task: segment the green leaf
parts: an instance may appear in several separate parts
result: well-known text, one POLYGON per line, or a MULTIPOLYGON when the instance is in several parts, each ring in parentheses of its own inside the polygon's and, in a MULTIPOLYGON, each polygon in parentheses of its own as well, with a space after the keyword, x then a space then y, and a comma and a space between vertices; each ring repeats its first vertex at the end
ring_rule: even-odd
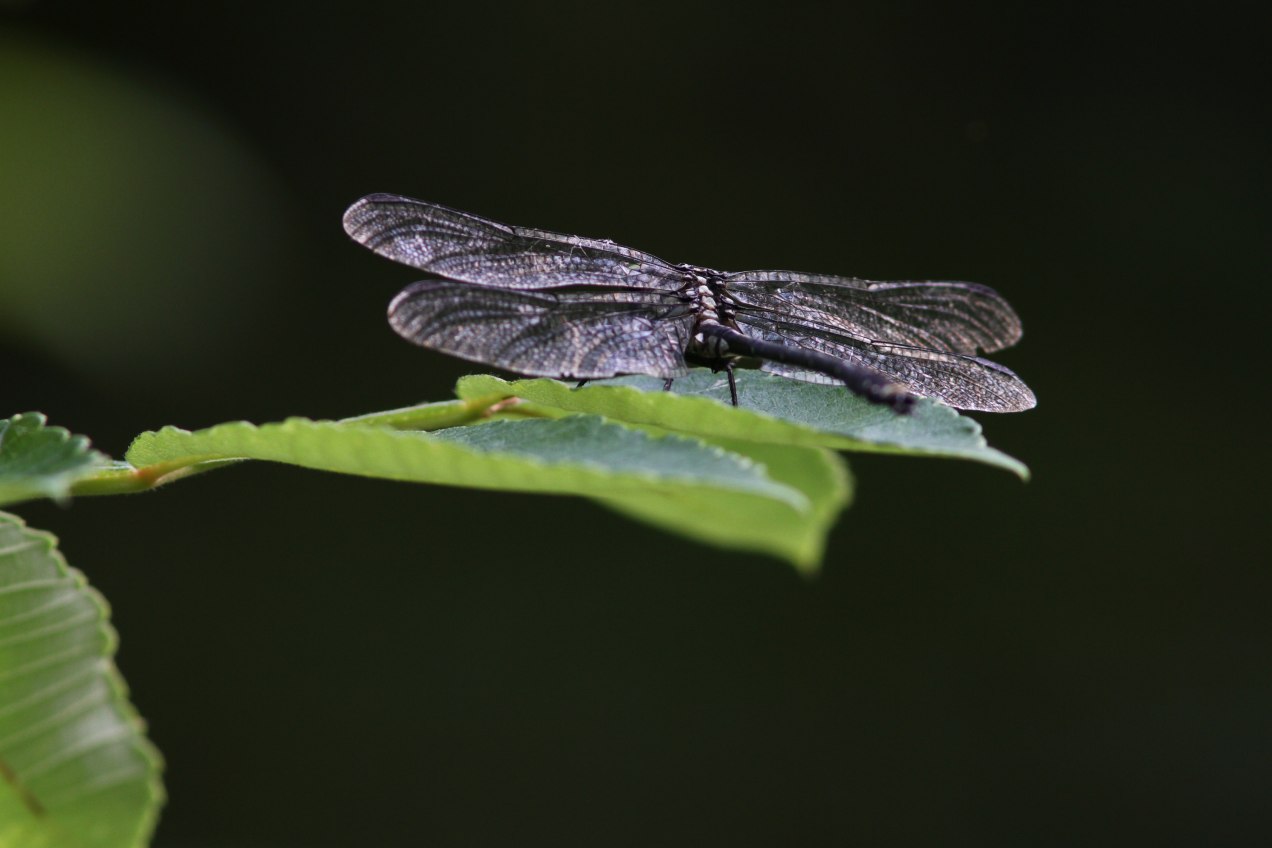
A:
MULTIPOLYGON (((815 573, 820 566, 828 532, 851 499, 851 480, 846 463, 834 452, 825 449, 725 440, 724 446, 763 464, 771 479, 799 490, 808 499, 809 509, 798 511, 773 506, 756 500, 710 503, 694 521, 694 535, 702 541, 724 548, 763 552, 788 560, 805 574, 815 573)), ((674 530, 670 525, 681 518, 685 509, 697 509, 698 505, 682 505, 673 492, 671 498, 636 498, 606 497, 597 499, 616 510, 637 519, 674 530)))
POLYGON ((117 639, 107 620, 107 605, 76 570, 67 567, 50 534, 29 530, 17 517, 0 512, 0 846, 7 848, 120 848, 147 845, 163 796, 160 757, 143 735, 142 724, 126 697, 126 686, 112 663, 117 639))
POLYGON ((108 462, 104 456, 89 448, 89 441, 85 436, 73 435, 61 427, 47 427, 44 414, 30 412, 0 420, 0 505, 38 498, 64 499, 69 495, 72 483, 93 473, 108 462))
POLYGON ((678 436, 656 436, 587 415, 554 419, 503 420, 431 433, 392 429, 353 422, 318 422, 296 418, 275 424, 228 423, 197 432, 168 428, 139 436, 127 452, 127 460, 142 469, 242 458, 273 460, 311 468, 390 479, 501 490, 585 496, 682 535, 712 543, 775 554, 804 569, 815 567, 827 528, 847 498, 847 482, 836 457, 808 450, 740 452, 678 436))
POLYGON ((701 441, 678 437, 654 438, 645 433, 615 425, 595 416, 575 416, 556 420, 500 420, 481 426, 453 428, 432 434, 433 439, 470 448, 483 455, 498 454, 524 457, 554 467, 585 466, 613 475, 629 475, 639 479, 696 483, 710 482, 724 487, 752 491, 785 501, 798 508, 805 506, 805 500, 794 491, 770 480, 758 466, 719 448, 704 445, 701 441))
POLYGON ((579 390, 559 381, 543 379, 507 381, 488 375, 467 376, 457 383, 457 396, 466 399, 490 395, 521 398, 554 409, 602 415, 610 419, 696 435, 710 440, 731 439, 837 449, 969 459, 1005 469, 1027 479, 1028 469, 1019 461, 988 446, 977 422, 942 404, 922 399, 912 414, 903 416, 864 400, 839 386, 807 383, 756 371, 737 373, 740 407, 731 407, 726 379, 700 368, 689 375, 676 380, 671 391, 661 392, 662 380, 645 377, 627 377, 592 383, 579 390))

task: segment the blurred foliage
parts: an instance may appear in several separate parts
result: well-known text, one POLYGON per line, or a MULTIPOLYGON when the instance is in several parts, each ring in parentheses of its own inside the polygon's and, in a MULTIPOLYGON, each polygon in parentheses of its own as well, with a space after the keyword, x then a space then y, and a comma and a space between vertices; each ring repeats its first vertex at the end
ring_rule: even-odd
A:
POLYGON ((230 130, 166 84, 31 38, 0 34, 0 233, 0 333, 39 348, 48 355, 102 381, 145 381, 168 371, 170 356, 191 364, 215 357, 227 333, 250 332, 263 292, 269 291, 289 229, 274 182, 230 130))

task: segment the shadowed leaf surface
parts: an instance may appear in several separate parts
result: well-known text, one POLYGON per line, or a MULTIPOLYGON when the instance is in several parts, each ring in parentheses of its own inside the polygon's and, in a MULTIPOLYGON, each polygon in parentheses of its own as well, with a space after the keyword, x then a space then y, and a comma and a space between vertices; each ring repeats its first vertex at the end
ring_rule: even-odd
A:
POLYGON ((839 386, 806 383, 754 371, 737 373, 740 407, 730 407, 726 378, 701 368, 676 380, 670 392, 661 392, 662 380, 645 377, 627 377, 595 382, 579 390, 559 381, 542 379, 507 381, 486 374, 461 378, 456 390, 461 399, 496 394, 519 397, 561 410, 590 413, 632 423, 652 425, 709 439, 731 438, 790 445, 818 446, 836 449, 968 459, 999 467, 1026 479, 1029 471, 1023 463, 988 446, 977 422, 944 405, 921 400, 911 415, 903 416, 866 401, 839 386))

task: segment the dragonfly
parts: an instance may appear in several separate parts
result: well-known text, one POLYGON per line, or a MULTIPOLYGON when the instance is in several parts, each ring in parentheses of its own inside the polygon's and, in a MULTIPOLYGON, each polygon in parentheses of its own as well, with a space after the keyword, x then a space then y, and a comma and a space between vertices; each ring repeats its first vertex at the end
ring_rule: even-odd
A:
POLYGON ((675 264, 614 242, 504 224, 441 205, 391 194, 371 194, 355 202, 343 215, 349 237, 383 257, 425 272, 429 276, 404 288, 389 305, 389 323, 403 338, 423 347, 523 375, 586 381, 631 374, 663 378, 668 386, 695 365, 726 371, 733 405, 739 404, 734 369, 745 366, 808 382, 839 383, 871 402, 908 414, 920 395, 965 410, 1012 412, 1033 408, 1036 396, 1012 370, 979 356, 1011 346, 1021 337, 1021 320, 993 288, 975 283, 936 281, 871 281, 848 277, 775 270, 724 272, 690 264, 675 264))

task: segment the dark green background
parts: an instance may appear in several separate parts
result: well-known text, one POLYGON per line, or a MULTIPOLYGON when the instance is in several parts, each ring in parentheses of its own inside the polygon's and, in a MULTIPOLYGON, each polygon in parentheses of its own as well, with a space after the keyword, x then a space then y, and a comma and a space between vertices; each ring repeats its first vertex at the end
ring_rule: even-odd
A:
POLYGON ((20 507, 111 600, 123 642, 119 662, 169 764, 159 846, 497 845, 1242 844, 1267 827, 1271 751, 1265 443, 1269 244, 1267 99, 1257 72, 1266 30, 1207 7, 850 4, 811 10, 731 4, 366 4, 331 18, 310 8, 28 3, 0 9, 0 411, 42 410, 118 457, 141 429, 292 416, 336 417, 444 397, 468 365, 407 346, 384 323, 386 301, 414 275, 349 243, 339 225, 345 206, 372 190, 414 195, 514 223, 614 239, 670 259, 730 269, 777 267, 885 278, 964 278, 994 285, 1019 309, 1027 330, 1021 346, 1000 356, 1038 391, 1037 411, 983 419, 991 442, 1031 465, 1034 481, 958 462, 853 456, 859 499, 834 531, 822 578, 806 582, 778 562, 695 547, 578 501, 423 488, 258 465, 220 472, 150 495, 20 507))

